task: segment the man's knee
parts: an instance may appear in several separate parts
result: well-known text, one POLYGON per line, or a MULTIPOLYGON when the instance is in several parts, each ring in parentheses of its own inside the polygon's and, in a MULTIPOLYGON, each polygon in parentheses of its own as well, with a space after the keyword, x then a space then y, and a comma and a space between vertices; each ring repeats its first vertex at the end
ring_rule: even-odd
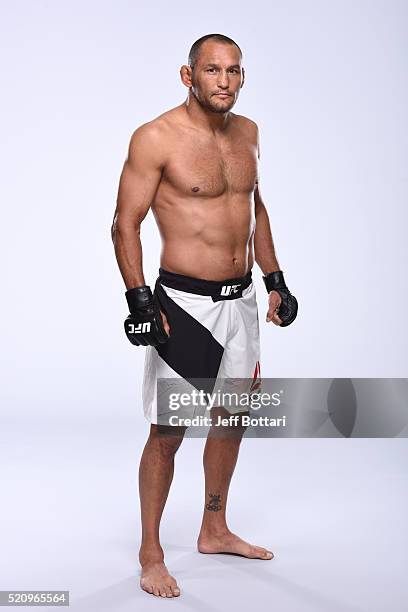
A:
POLYGON ((187 428, 185 427, 168 426, 151 424, 149 439, 150 442, 158 446, 163 454, 170 455, 174 454, 177 451, 183 440, 184 435, 187 428))
POLYGON ((239 441, 241 440, 247 428, 247 425, 243 425, 242 416, 250 414, 246 413, 231 414, 228 410, 221 406, 211 408, 211 416, 213 424, 210 428, 208 437, 228 438, 229 439, 233 438, 239 441))

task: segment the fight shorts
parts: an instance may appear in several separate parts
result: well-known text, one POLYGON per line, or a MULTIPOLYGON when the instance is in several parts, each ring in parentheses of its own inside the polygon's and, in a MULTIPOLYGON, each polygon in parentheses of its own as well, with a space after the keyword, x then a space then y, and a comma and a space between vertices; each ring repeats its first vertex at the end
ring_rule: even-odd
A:
MULTIPOLYGON (((169 424, 169 417, 173 414, 187 418, 208 415, 202 405, 169 406, 168 401, 161 401, 163 395, 159 389, 163 378, 179 393, 201 388, 207 393, 219 388, 218 381, 223 380, 223 391, 232 391, 236 382, 242 392, 242 379, 246 379, 247 393, 252 393, 260 384, 260 357, 259 322, 255 287, 250 270, 244 277, 215 281, 205 280, 170 272, 160 268, 154 291, 170 326, 170 336, 166 343, 146 347, 143 386, 143 406, 145 417, 153 424, 169 424)), ((248 412, 248 406, 227 406, 229 413, 248 412)))

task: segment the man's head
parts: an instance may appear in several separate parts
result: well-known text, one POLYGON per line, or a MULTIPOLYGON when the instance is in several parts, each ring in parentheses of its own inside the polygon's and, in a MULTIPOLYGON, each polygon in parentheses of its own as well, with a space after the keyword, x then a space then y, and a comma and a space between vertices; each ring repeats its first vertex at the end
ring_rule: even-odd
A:
POLYGON ((203 107, 215 113, 225 113, 233 107, 238 97, 241 88, 244 82, 244 70, 241 66, 242 52, 238 45, 230 38, 221 34, 208 34, 195 41, 190 50, 188 58, 188 65, 182 66, 180 72, 183 83, 190 88, 194 96, 203 107))

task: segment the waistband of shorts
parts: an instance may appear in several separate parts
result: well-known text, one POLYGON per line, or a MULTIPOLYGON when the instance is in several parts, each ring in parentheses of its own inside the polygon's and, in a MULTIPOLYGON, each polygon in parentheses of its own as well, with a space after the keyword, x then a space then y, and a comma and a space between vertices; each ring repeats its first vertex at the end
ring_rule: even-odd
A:
POLYGON ((168 271, 159 267, 159 276, 157 281, 164 285, 174 289, 197 294, 209 296, 216 296, 221 294, 224 286, 239 286, 240 290, 246 289, 252 283, 252 272, 251 270, 244 276, 236 278, 230 278, 219 281, 208 280, 179 274, 168 271))

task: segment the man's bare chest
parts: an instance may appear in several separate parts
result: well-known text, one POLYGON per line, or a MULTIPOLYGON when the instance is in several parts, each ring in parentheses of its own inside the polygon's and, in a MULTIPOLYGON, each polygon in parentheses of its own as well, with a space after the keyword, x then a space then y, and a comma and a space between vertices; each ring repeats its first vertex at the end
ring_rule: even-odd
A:
POLYGON ((237 193, 249 193, 254 190, 258 171, 256 146, 244 139, 232 139, 219 143, 189 139, 174 143, 171 156, 163 173, 163 180, 179 192, 191 196, 220 197, 224 192, 237 193))

